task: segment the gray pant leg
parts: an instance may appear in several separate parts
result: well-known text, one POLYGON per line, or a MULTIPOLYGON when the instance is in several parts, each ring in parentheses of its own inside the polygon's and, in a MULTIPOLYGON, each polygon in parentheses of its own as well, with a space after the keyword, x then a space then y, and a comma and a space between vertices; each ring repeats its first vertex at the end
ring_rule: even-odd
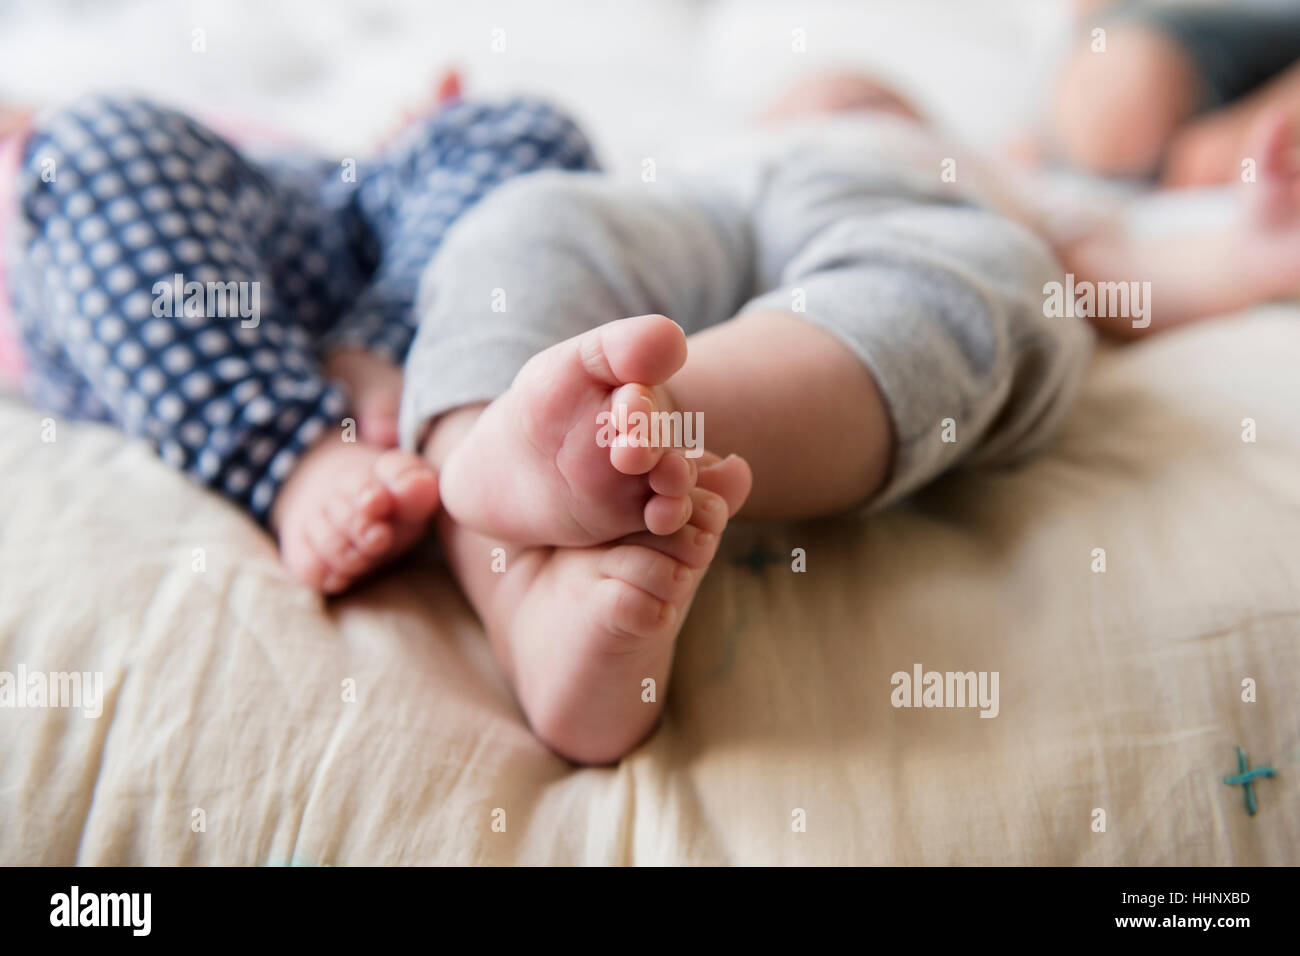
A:
POLYGON ((400 427, 403 447, 417 448, 429 423, 441 413, 466 404, 490 400, 506 390, 522 366, 537 352, 614 319, 657 312, 672 318, 689 333, 727 319, 753 291, 752 244, 745 212, 722 199, 702 199, 667 183, 617 183, 596 175, 540 172, 499 188, 453 228, 422 282, 418 310, 422 321, 406 362, 400 427))
POLYGON ((766 171, 753 209, 726 202, 726 189, 683 190, 664 184, 615 184, 595 176, 539 174, 502 188, 451 231, 424 284, 421 327, 408 359, 402 414, 402 443, 414 448, 430 420, 449 409, 503 393, 527 359, 540 350, 612 319, 655 311, 671 316, 689 332, 725 321, 755 289, 771 289, 743 307, 792 311, 836 335, 869 369, 884 395, 898 440, 891 477, 872 504, 879 506, 902 497, 961 460, 1006 462, 1040 447, 1060 422, 1090 350, 1091 331, 1080 322, 1043 317, 1043 285, 1060 273, 1045 245, 1023 228, 991 213, 921 197, 876 172, 861 176, 854 163, 820 166, 815 156, 802 155, 766 171))
POLYGON ((1022 227, 985 210, 941 203, 902 205, 881 197, 878 182, 856 191, 840 188, 831 199, 822 191, 802 194, 792 183, 775 190, 756 216, 756 240, 764 272, 778 271, 780 287, 747 303, 742 310, 775 309, 795 312, 834 335, 865 364, 881 389, 895 429, 896 445, 891 477, 870 504, 879 508, 912 492, 958 462, 1006 462, 1039 448, 1053 433, 1065 413, 1091 349, 1092 331, 1081 321, 1044 317, 1043 285, 1060 277, 1060 268, 1043 242, 1022 227), (789 245, 791 235, 805 244, 795 252, 789 245))

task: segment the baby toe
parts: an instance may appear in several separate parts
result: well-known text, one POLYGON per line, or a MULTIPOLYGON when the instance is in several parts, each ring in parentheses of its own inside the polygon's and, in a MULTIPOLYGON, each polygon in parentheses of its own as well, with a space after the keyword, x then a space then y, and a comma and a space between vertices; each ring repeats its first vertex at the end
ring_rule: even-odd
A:
POLYGON ((721 495, 703 488, 697 488, 692 492, 691 499, 692 504, 690 525, 702 531, 720 535, 727 525, 729 514, 728 503, 721 495))
POLYGON ((329 595, 337 594, 347 589, 351 582, 350 578, 339 572, 332 571, 327 573, 319 589, 323 593, 329 595))
POLYGON ((393 533, 387 522, 370 517, 356 508, 349 496, 339 493, 332 496, 326 504, 326 514, 338 530, 345 534, 359 553, 373 558, 382 556, 392 543, 393 533))
POLYGON ((687 496, 695 486, 698 472, 696 463, 680 449, 673 449, 666 452, 649 474, 648 478, 651 489, 658 494, 673 497, 687 496))
POLYGON ((670 497, 662 495, 655 495, 645 505, 643 516, 647 530, 656 535, 666 535, 671 534, 686 525, 691 518, 693 505, 691 497, 670 497))
POLYGON ((658 409, 654 393, 647 385, 629 384, 618 388, 612 397, 611 406, 612 420, 616 433, 610 452, 611 465, 618 471, 627 475, 643 475, 654 469, 664 455, 664 449, 655 440, 655 413, 658 409))
MULTIPOLYGON (((734 516, 740 509, 751 491, 753 482, 752 472, 748 464, 743 458, 733 454, 722 460, 701 465, 697 481, 699 487, 720 495, 726 502, 729 515, 734 516)), ((711 457, 706 455, 705 461, 711 457)))
POLYGON ((661 315, 644 315, 609 322, 565 343, 571 350, 576 346, 575 352, 586 374, 599 381, 611 385, 627 382, 663 383, 681 368, 687 358, 687 341, 684 331, 673 321, 661 315))
POLYGON ((314 590, 321 591, 325 581, 330 572, 330 568, 317 554, 303 535, 290 532, 282 532, 281 543, 281 560, 290 573, 301 582, 314 590))
POLYGON ((357 513, 366 519, 377 520, 392 515, 398 506, 394 496, 384 484, 375 478, 367 478, 355 494, 355 506, 357 513))
POLYGON ((597 620, 605 628, 621 636, 643 638, 658 635, 671 627, 676 617, 676 609, 673 604, 662 600, 636 586, 615 578, 605 578, 597 583, 592 593, 592 607, 597 620))
POLYGON ((323 513, 319 519, 311 524, 306 530, 306 536, 315 554, 329 568, 322 585, 326 591, 337 590, 328 583, 337 578, 348 578, 362 569, 363 562, 358 562, 359 554, 346 535, 333 524, 323 513))
POLYGON ((427 463, 417 456, 400 450, 392 450, 384 453, 374 462, 373 473, 395 499, 397 517, 403 522, 422 522, 432 514, 437 505, 438 491, 436 476, 427 463))
POLYGON ((638 533, 621 539, 622 543, 652 548, 685 565, 690 568, 697 570, 707 567, 716 553, 719 540, 719 534, 698 528, 693 525, 687 525, 671 535, 658 536, 648 533, 638 533))
POLYGON ((693 583, 693 570, 664 554, 651 548, 629 545, 621 545, 612 548, 602 556, 599 566, 601 573, 608 577, 620 580, 641 589, 659 600, 674 603, 678 603, 688 596, 693 583))

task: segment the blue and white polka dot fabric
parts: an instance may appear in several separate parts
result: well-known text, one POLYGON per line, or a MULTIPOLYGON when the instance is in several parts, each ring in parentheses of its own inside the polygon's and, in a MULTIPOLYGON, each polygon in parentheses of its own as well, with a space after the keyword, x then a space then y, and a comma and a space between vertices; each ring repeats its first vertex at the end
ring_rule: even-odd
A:
POLYGON ((596 165, 588 142, 573 122, 543 102, 522 98, 499 104, 455 103, 407 129, 377 160, 358 165, 289 157, 254 162, 191 117, 137 98, 91 97, 41 119, 26 145, 19 185, 19 214, 7 263, 16 319, 30 370, 24 385, 33 401, 56 414, 105 421, 152 442, 166 461, 265 519, 281 483, 306 448, 348 414, 348 398, 321 373, 319 357, 332 346, 361 346, 400 364, 414 334, 417 283, 451 223, 492 189, 512 177, 539 169, 591 169, 596 165))

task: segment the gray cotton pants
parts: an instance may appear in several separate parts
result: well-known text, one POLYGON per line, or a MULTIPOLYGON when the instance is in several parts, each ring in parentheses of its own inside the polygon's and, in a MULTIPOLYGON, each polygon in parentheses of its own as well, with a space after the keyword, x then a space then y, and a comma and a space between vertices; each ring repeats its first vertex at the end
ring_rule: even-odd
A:
POLYGON ((894 176, 885 165, 839 154, 796 149, 747 167, 675 182, 617 182, 598 174, 545 172, 524 177, 495 191, 452 230, 422 282, 420 327, 408 357, 401 418, 403 446, 416 448, 435 416, 501 394, 531 355, 607 321, 640 314, 664 313, 691 334, 752 310, 785 310, 829 332, 866 366, 885 398, 897 438, 891 475, 871 504, 881 506, 908 494, 958 462, 1009 462, 1043 446, 1063 417, 1090 351, 1093 334, 1080 320, 1045 317, 1043 284, 1061 279, 1061 270, 1044 243, 1022 226, 978 206, 916 187, 916 176, 894 176))

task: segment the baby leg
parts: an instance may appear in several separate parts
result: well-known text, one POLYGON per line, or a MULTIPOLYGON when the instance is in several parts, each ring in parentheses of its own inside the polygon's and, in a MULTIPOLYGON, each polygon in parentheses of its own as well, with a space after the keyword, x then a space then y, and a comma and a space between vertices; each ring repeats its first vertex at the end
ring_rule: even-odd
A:
POLYGON ((453 102, 404 130, 377 159, 359 170, 355 193, 347 207, 373 249, 373 272, 363 290, 346 309, 324 342, 331 355, 330 367, 358 384, 351 391, 360 432, 369 440, 389 446, 396 444, 401 379, 382 366, 381 359, 398 366, 406 356, 417 324, 415 304, 420 276, 436 255, 448 229, 484 197, 512 178, 543 169, 585 170, 595 168, 595 157, 586 139, 574 122, 547 102, 531 98, 515 98, 499 103, 453 102))
POLYGON ((686 359, 685 331, 727 318, 744 298, 751 280, 746 229, 740 211, 723 206, 711 211, 674 191, 621 186, 590 176, 540 174, 506 185, 465 219, 434 262, 426 279, 421 326, 406 367, 402 438, 407 447, 422 447, 434 420, 451 409, 487 406, 442 475, 444 504, 459 521, 494 537, 532 545, 593 545, 644 529, 670 534, 687 523, 699 448, 637 447, 625 441, 600 439, 602 415, 621 426, 620 407, 648 414, 675 412, 662 385, 686 359), (609 324, 614 319, 655 312, 671 315, 679 325, 656 315, 609 324))
POLYGON ((67 399, 54 410, 75 416, 86 410, 153 444, 166 462, 229 498, 278 530, 287 565, 311 585, 333 591, 409 542, 432 508, 436 491, 430 471, 414 457, 345 442, 346 399, 321 373, 311 343, 325 317, 309 311, 311 287, 348 281, 345 265, 312 258, 313 207, 307 195, 275 183, 208 130, 183 115, 135 99, 88 98, 41 121, 29 141, 19 187, 22 250, 15 264, 16 313, 38 387, 49 375, 76 386, 45 394, 67 399))
MULTIPOLYGON (((523 96, 497 103, 445 102, 443 106, 402 131, 379 157, 357 169, 356 183, 350 185, 337 167, 322 164, 317 171, 321 196, 328 208, 339 210, 337 219, 350 251, 368 275, 363 289, 333 310, 340 318, 320 341, 326 372, 347 386, 360 440, 384 448, 398 444, 397 423, 402 384, 399 367, 408 350, 416 325, 415 304, 419 277, 436 254, 448 229, 481 199, 511 178, 544 169, 587 170, 596 167, 594 154, 577 124, 548 103, 523 96)), ((317 239, 335 240, 333 232, 317 239)))
MULTIPOLYGON (((748 302, 735 318, 691 336, 687 363, 667 384, 674 405, 701 414, 711 451, 745 457, 754 471, 754 489, 741 515, 748 518, 795 519, 832 514, 867 503, 878 508, 902 498, 958 463, 1004 462, 1025 456, 1051 437, 1067 409, 1090 349, 1090 334, 1084 323, 1044 317, 1042 287, 1060 272, 1043 242, 1014 223, 979 209, 934 205, 855 214, 852 208, 799 249, 780 270, 783 286, 748 302)), ((758 249, 799 233, 797 209, 762 209, 755 219, 758 249)))
MULTIPOLYGON (((658 407, 702 414, 704 444, 755 458, 753 515, 794 518, 894 500, 963 458, 1006 459, 1040 445, 1060 418, 1087 352, 1087 326, 1044 318, 1041 287, 1058 271, 1044 245, 1026 231, 980 210, 903 203, 873 187, 832 207, 817 189, 779 183, 754 211, 667 190, 638 191, 592 180, 539 177, 503 192, 458 231, 430 272, 434 301, 407 366, 406 429, 435 464, 446 464, 449 515, 440 528, 452 567, 487 628, 533 725, 552 746, 579 759, 609 759, 637 741, 647 726, 593 692, 584 698, 561 689, 583 686, 609 656, 586 638, 606 632, 593 588, 575 588, 568 575, 590 582, 590 551, 610 549, 609 538, 562 549, 519 546, 567 542, 533 519, 609 518, 610 494, 594 495, 571 482, 560 459, 617 471, 597 440, 594 415, 613 406, 615 386, 594 397, 582 383, 594 369, 615 373, 632 362, 673 350, 671 375, 651 392, 658 407), (678 317, 691 333, 683 361, 661 319, 650 316, 597 325, 605 317, 654 310, 678 317), (551 657, 516 651, 533 640, 537 619, 508 613, 536 589, 527 606, 542 617, 551 657), (498 282, 517 304, 496 315, 481 296, 498 282), (733 319, 760 275, 778 288, 752 301, 733 319), (518 574, 489 572, 495 549, 518 574), (536 496, 537 489, 561 489, 563 508, 536 496), (569 570, 562 577, 539 573, 553 561, 569 570), (539 427, 523 433, 515 426, 536 413, 539 427), (548 422, 555 432, 546 443, 537 437, 548 422), (551 345, 561 330, 574 337, 551 345)), ((727 481, 748 491, 750 478, 743 457, 725 460, 727 481)), ((656 599, 656 585, 648 574, 619 579, 656 599)), ((653 641, 666 667, 676 623, 653 641)), ((657 491, 651 481, 626 499, 642 507, 657 491)), ((745 495, 722 495, 731 513, 745 495)), ((688 529, 699 525, 694 491, 688 529)), ((654 537, 640 533, 636 545, 653 548, 654 537)), ((635 373, 658 378, 664 368, 635 373)), ((696 488, 710 489, 702 470, 696 488)))
MULTIPOLYGON (((513 485, 553 486, 557 448, 599 466, 594 402, 575 417, 557 414, 549 400, 561 392, 563 362, 538 375, 519 371, 531 355, 566 337, 580 353, 583 330, 628 312, 657 311, 676 319, 690 335, 685 362, 652 398, 663 409, 701 413, 706 448, 749 459, 756 480, 745 514, 783 518, 827 514, 867 501, 892 502, 966 457, 981 461, 1011 458, 1038 446, 1060 420, 1089 349, 1086 325, 1043 316, 1043 285, 1060 275, 1045 244, 1019 226, 978 208, 899 201, 889 183, 871 180, 852 190, 805 160, 768 173, 772 185, 751 210, 662 186, 639 189, 575 177, 537 177, 502 191, 466 222, 430 272, 432 302, 408 367, 407 440, 414 442, 431 418, 448 409, 496 399, 466 436, 467 456, 448 455, 444 496, 451 515, 485 533, 530 543, 571 544, 556 529, 527 524, 530 513, 573 515, 573 508, 533 508, 513 485), (559 433, 550 444, 509 438, 504 422, 517 423, 542 406, 559 433), (514 299, 503 313, 490 309, 490 287, 498 282, 514 299), (755 285, 774 290, 749 299, 755 285), (510 413, 491 418, 494 405, 510 413)), ((645 502, 654 488, 642 484, 635 500, 645 502)))

